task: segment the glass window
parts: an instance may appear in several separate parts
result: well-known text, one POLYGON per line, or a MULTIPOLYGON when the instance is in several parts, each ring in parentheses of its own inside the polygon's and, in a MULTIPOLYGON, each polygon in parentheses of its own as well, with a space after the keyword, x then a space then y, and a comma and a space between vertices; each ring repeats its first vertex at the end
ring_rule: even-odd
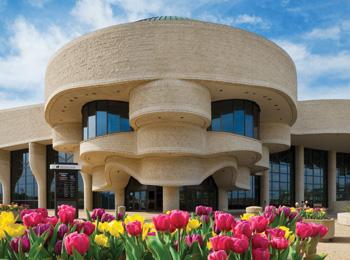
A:
POLYGON ((259 132, 260 110, 257 104, 251 101, 245 100, 224 100, 222 101, 217 101, 212 103, 212 117, 211 126, 207 129, 210 131, 220 131, 233 133, 246 136, 257 139, 259 138, 259 132))
POLYGON ((83 136, 84 140, 98 136, 114 133, 122 131, 132 131, 129 122, 129 105, 127 102, 115 101, 95 101, 85 104, 82 110, 82 116, 83 136))
POLYGON ((275 206, 284 205, 293 205, 295 200, 294 195, 294 188, 295 173, 294 169, 295 161, 295 154, 294 147, 292 147, 288 150, 280 153, 274 153, 270 155, 270 204, 275 206))
POLYGON ((304 198, 309 201, 310 206, 313 206, 315 204, 322 204, 323 207, 327 207, 327 169, 328 155, 327 151, 317 150, 305 148, 304 153, 304 157, 305 161, 304 166, 305 179, 304 177, 305 189, 304 198))
POLYGON ((346 200, 350 200, 350 154, 344 153, 337 153, 336 159, 337 179, 336 178, 337 184, 337 191, 336 200, 339 201, 346 200))
MULTIPOLYGON (((113 191, 102 191, 100 192, 93 192, 93 200, 94 208, 114 209, 115 209, 115 192, 113 191)), ((135 195, 136 197, 136 194, 135 195)))
POLYGON ((34 177, 29 165, 29 157, 28 148, 23 150, 15 151, 11 152, 11 193, 12 201, 20 205, 23 204, 28 204, 32 209, 38 207, 37 188, 37 183, 35 177, 34 177))
POLYGON ((235 191, 237 190, 228 191, 228 196, 229 206, 228 204, 229 209, 244 209, 248 206, 256 205, 260 205, 260 176, 255 176, 251 175, 251 179, 250 181, 251 187, 249 191, 235 191))

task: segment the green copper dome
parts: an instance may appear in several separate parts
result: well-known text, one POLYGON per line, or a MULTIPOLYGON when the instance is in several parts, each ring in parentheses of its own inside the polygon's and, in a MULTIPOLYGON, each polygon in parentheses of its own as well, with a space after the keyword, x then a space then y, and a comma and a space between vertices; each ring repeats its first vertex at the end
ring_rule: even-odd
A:
POLYGON ((199 20, 191 18, 175 16, 157 16, 159 17, 154 17, 143 19, 136 22, 143 21, 148 21, 165 20, 182 20, 195 21, 199 21, 199 20))

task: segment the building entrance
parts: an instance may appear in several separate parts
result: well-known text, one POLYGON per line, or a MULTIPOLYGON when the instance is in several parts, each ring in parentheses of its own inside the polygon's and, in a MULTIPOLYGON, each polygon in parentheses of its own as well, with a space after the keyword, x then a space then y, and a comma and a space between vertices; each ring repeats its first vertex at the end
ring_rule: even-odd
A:
POLYGON ((162 201, 163 203, 162 194, 162 187, 157 186, 145 185, 140 184, 137 180, 131 177, 129 183, 125 189, 126 195, 126 206, 128 211, 162 211, 162 201))

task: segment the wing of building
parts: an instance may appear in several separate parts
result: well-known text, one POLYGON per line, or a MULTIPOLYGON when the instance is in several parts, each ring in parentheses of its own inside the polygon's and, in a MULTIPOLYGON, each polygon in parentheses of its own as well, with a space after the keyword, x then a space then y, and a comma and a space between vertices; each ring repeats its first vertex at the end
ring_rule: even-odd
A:
POLYGON ((55 53, 47 65, 44 104, 0 111, 0 177, 3 203, 19 202, 29 204, 33 207, 53 208, 54 186, 53 173, 48 166, 55 162, 75 162, 82 166, 79 181, 80 206, 90 210, 94 207, 113 208, 124 205, 131 211, 165 211, 177 208, 192 211, 196 205, 209 205, 224 211, 255 205, 289 205, 306 200, 312 205, 327 207, 339 212, 350 200, 350 100, 319 100, 298 102, 297 97, 297 78, 294 62, 283 49, 265 38, 237 28, 180 17, 156 17, 135 22, 108 27, 82 36, 68 43, 55 53))

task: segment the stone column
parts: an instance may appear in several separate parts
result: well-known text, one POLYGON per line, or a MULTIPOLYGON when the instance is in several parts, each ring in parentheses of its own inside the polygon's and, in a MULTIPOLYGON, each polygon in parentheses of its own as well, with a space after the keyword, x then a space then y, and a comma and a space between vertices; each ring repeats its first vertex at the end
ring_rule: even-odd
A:
POLYGON ((118 206, 125 206, 125 189, 123 188, 121 189, 119 189, 115 190, 115 209, 118 209, 118 206))
POLYGON ((335 203, 336 199, 336 151, 332 150, 333 151, 328 151, 328 208, 331 210, 333 210, 333 204, 335 203))
POLYGON ((227 211, 228 209, 228 190, 222 189, 219 188, 218 191, 218 210, 223 211, 227 211))
POLYGON ((304 190, 305 192, 304 185, 304 146, 300 145, 295 147, 295 196, 296 202, 299 202, 299 205, 303 200, 304 202, 304 190))
POLYGON ((84 186, 84 210, 92 211, 93 209, 93 201, 92 182, 92 177, 90 174, 81 172, 83 178, 84 186))
POLYGON ((163 186, 163 211, 164 213, 175 209, 179 209, 180 204, 179 201, 179 187, 167 186, 163 186))
POLYGON ((262 172, 262 174, 260 177, 260 203, 262 206, 263 207, 269 205, 269 170, 265 170, 267 171, 262 172))
POLYGON ((3 195, 3 199, 2 203, 5 204, 11 204, 11 177, 10 179, 11 173, 11 162, 10 151, 0 150, 0 180, 2 185, 3 195))
POLYGON ((32 172, 36 179, 38 187, 38 207, 42 208, 46 208, 47 206, 47 187, 46 178, 47 174, 46 161, 46 145, 39 144, 37 143, 31 143, 33 142, 29 143, 29 164, 32 172))

